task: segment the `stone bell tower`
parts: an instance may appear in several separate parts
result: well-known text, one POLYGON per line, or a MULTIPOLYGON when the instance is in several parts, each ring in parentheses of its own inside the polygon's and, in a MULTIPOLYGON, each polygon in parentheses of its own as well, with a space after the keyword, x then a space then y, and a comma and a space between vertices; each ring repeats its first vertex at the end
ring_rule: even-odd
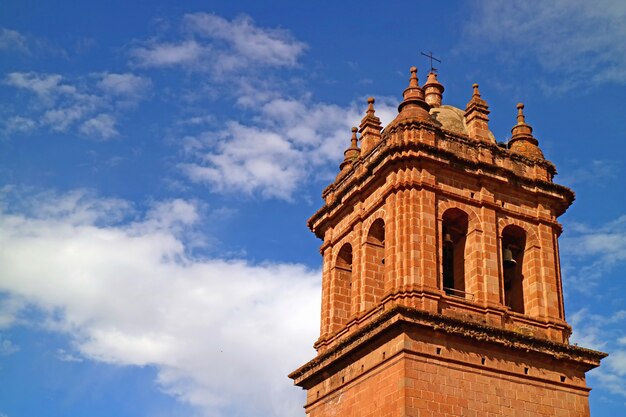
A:
POLYGON ((558 243, 562 227, 556 220, 574 201, 574 192, 553 182, 555 166, 544 158, 520 105, 509 144, 497 143, 489 128, 489 107, 474 83, 472 96, 464 110, 441 103, 444 89, 433 72, 421 88, 414 66, 396 118, 383 129, 371 98, 359 128, 352 128, 352 138, 336 180, 323 191, 324 206, 309 219, 308 226, 322 241, 323 264, 321 328, 316 357, 289 375, 297 385, 307 390, 306 411, 308 417, 554 416, 575 417, 589 416, 588 393, 584 373, 598 366, 605 354, 568 344, 571 329, 565 320, 558 243))

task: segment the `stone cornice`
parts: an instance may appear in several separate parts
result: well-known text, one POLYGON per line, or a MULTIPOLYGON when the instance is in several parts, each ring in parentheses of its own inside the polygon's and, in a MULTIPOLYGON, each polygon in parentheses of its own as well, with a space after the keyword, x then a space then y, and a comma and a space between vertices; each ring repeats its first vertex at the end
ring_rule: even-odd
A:
POLYGON ((572 345, 559 343, 512 331, 432 313, 404 306, 396 306, 382 313, 365 326, 320 355, 290 374, 289 378, 293 379, 296 385, 307 386, 307 380, 315 379, 326 369, 352 354, 358 349, 374 339, 383 337, 393 332, 406 331, 406 327, 426 328, 469 339, 477 342, 493 344, 519 351, 530 352, 561 361, 570 361, 586 368, 591 369, 599 365, 599 361, 609 355, 605 353, 572 345))

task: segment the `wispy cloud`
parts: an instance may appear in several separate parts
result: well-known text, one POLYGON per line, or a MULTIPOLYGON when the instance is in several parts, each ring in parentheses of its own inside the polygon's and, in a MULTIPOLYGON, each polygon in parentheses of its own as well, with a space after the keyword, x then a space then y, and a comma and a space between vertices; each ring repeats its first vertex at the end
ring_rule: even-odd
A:
POLYGON ((5 121, 5 132, 10 133, 16 132, 23 133, 27 133, 33 130, 37 127, 37 123, 33 120, 27 117, 17 116, 12 116, 5 121))
POLYGON ((564 261, 564 273, 566 277, 567 289, 585 292, 597 285, 605 274, 619 265, 626 263, 626 215, 622 215, 616 219, 605 224, 597 226, 593 226, 577 223, 569 224, 567 235, 559 239, 564 261))
POLYGON ((17 352, 20 350, 19 346, 17 345, 9 339, 4 336, 5 335, 0 334, 0 356, 7 356, 17 352))
POLYGON ((97 84, 100 89, 106 93, 115 96, 121 97, 140 98, 150 87, 152 82, 148 79, 131 73, 104 73, 99 75, 99 80, 97 84))
POLYGON ((466 33, 473 42, 472 51, 493 53, 502 61, 517 65, 524 61, 539 65, 543 70, 557 77, 550 77, 551 82, 537 73, 534 81, 541 83, 547 93, 563 92, 582 85, 610 83, 626 84, 626 42, 620 41, 626 38, 626 3, 621 0, 605 0, 600 3, 577 0, 502 2, 495 0, 475 1, 473 12, 466 25, 466 33))
POLYGON ((87 120, 81 124, 79 131, 87 137, 93 137, 105 139, 109 139, 118 135, 118 132, 115 126, 116 122, 113 116, 109 114, 100 114, 87 120))
POLYGON ((610 392, 626 397, 626 346, 620 341, 625 338, 624 331, 626 323, 626 310, 618 310, 609 315, 591 314, 588 309, 583 309, 574 313, 569 320, 574 330, 571 341, 584 347, 601 350, 608 352, 609 356, 602 361, 602 366, 589 374, 590 378, 595 378, 610 392))
POLYGON ((293 66, 306 47, 305 43, 295 40, 287 30, 258 27, 250 17, 242 16, 229 20, 213 14, 203 13, 186 14, 179 28, 180 41, 151 39, 131 49, 131 57, 134 64, 140 67, 157 67, 178 66, 193 70, 207 71, 219 75, 243 69, 250 70, 250 66, 261 66, 278 67, 293 66))
POLYGON ((73 353, 69 352, 64 349, 57 349, 56 354, 57 357, 60 361, 65 362, 82 362, 83 358, 73 353))
MULTIPOLYGON (((194 88, 185 101, 191 108, 209 96, 233 111, 182 117, 172 129, 181 140, 183 161, 177 165, 188 180, 209 185, 214 192, 237 193, 290 200, 304 181, 314 175, 319 179, 330 180, 337 174, 337 166, 350 139, 350 127, 359 123, 366 106, 365 101, 344 106, 315 101, 300 81, 292 80, 299 75, 285 75, 283 69, 288 68, 297 73, 298 60, 306 48, 305 44, 297 40, 287 30, 258 27, 250 17, 241 16, 231 20, 209 13, 186 14, 177 29, 180 39, 150 40, 131 49, 132 62, 139 67, 170 67, 185 71, 202 71, 193 75, 194 88)), ((395 112, 390 100, 379 100, 377 111, 384 122, 390 121, 395 112)))
POLYGON ((262 28, 257 26, 249 16, 241 16, 231 21, 225 19, 217 15, 204 13, 187 14, 184 19, 185 28, 190 32, 212 41, 222 41, 226 43, 228 53, 221 55, 222 64, 229 63, 221 69, 225 70, 232 66, 245 65, 251 63, 272 66, 292 66, 296 64, 298 58, 306 47, 304 43, 296 40, 286 30, 262 28), (238 64, 237 60, 244 60, 238 64))
POLYGON ((72 132, 96 139, 109 139, 119 135, 116 127, 117 109, 126 109, 143 98, 152 83, 146 78, 128 73, 107 73, 95 74, 89 77, 71 82, 59 74, 47 74, 32 72, 14 72, 6 75, 3 82, 6 86, 33 94, 25 99, 26 104, 14 107, 13 112, 24 112, 24 108, 28 109, 28 113, 10 115, 4 122, 4 135, 11 135, 17 133, 25 134, 41 128, 57 132, 72 132))
POLYGON ((12 29, 0 27, 0 52, 9 53, 17 53, 28 56, 31 58, 35 58, 39 56, 57 56, 66 57, 67 54, 65 50, 54 44, 47 39, 34 37, 30 34, 24 34, 12 29))
POLYGON ((622 161, 608 160, 593 160, 586 164, 576 164, 576 168, 572 169, 569 173, 559 176, 559 180, 563 183, 569 186, 582 183, 592 183, 599 186, 602 186, 603 180, 615 178, 617 177, 622 169, 623 165, 622 161))
POLYGON ((207 51, 195 41, 189 40, 178 43, 149 41, 145 46, 134 48, 131 53, 136 65, 142 67, 162 67, 182 65, 196 65, 207 51))
POLYGON ((0 28, 0 50, 13 50, 22 52, 27 53, 29 52, 28 43, 26 37, 14 30, 9 29, 5 28, 0 28))
POLYGON ((30 91, 34 93, 41 98, 47 100, 51 100, 61 96, 68 96, 78 98, 79 93, 76 87, 72 85, 63 82, 63 77, 58 74, 44 74, 33 72, 11 72, 5 78, 4 83, 10 86, 30 91))
MULTIPOLYGON (((313 355, 310 344, 317 332, 319 308, 319 273, 301 265, 270 263, 252 264, 240 259, 198 258, 189 251, 189 235, 205 217, 194 202, 176 199, 154 203, 148 211, 138 213, 127 201, 94 197, 91 193, 76 191, 68 194, 21 195, 16 202, 14 196, 0 211, 0 291, 7 300, 25 300, 24 306, 43 315, 45 328, 69 336, 73 353, 57 352, 61 360, 89 359, 124 366, 152 365, 158 370, 157 383, 163 391, 197 408, 204 416, 230 415, 235 407, 240 415, 290 416, 298 414, 303 400, 300 391, 292 386, 285 375, 313 355)), ((27 312, 13 311, 27 321, 27 312)))

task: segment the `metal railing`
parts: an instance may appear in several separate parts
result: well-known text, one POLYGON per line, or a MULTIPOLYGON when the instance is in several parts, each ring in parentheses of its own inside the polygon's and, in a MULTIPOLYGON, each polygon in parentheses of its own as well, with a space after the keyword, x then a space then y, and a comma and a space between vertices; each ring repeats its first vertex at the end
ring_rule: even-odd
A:
POLYGON ((446 287, 443 288, 446 294, 454 297, 461 298, 471 301, 475 300, 474 299, 474 294, 462 291, 457 289, 446 287))

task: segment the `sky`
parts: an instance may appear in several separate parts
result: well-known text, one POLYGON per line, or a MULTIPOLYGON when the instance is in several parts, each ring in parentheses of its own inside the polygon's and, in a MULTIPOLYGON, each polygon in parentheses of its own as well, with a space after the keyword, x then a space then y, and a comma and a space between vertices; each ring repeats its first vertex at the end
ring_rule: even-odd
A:
POLYGON ((363 117, 369 95, 376 97, 376 112, 385 124, 392 120, 414 64, 423 83, 430 64, 420 53, 432 51, 440 60, 438 77, 445 87, 443 102, 464 109, 476 82, 490 107, 490 128, 500 142, 509 139, 519 101, 543 151, 559 170, 555 182, 571 187, 578 197, 561 221, 565 229, 560 239, 567 320, 573 327, 572 343, 610 353, 600 368, 588 373, 593 417, 621 416, 626 408, 626 203, 624 182, 626 143, 626 1, 614 0, 393 2, 353 1, 123 1, 3 0, 0 12, 0 412, 0 417, 55 416, 246 416, 303 416, 304 393, 286 375, 316 355, 312 347, 319 331, 321 264, 319 241, 306 229, 306 220, 322 205, 321 190, 335 179, 351 130, 363 117))

